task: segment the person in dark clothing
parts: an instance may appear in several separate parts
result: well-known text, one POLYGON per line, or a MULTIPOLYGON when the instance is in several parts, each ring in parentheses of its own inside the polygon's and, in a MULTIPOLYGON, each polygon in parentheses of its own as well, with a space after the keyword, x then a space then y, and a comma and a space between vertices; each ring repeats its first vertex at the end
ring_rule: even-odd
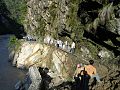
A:
POLYGON ((88 87, 90 77, 85 70, 85 66, 84 68, 83 66, 80 72, 80 78, 81 76, 80 81, 80 89, 78 90, 89 90, 89 85, 88 87))
POLYGON ((47 68, 41 68, 40 66, 39 71, 41 75, 42 79, 40 86, 40 89, 38 90, 49 90, 49 85, 51 82, 52 78, 47 74, 49 71, 49 69, 47 68))
POLYGON ((74 77, 75 83, 74 82, 75 86, 74 90, 80 90, 80 87, 81 81, 79 77, 79 75, 76 77, 74 77))
POLYGON ((84 67, 83 69, 82 64, 77 64, 77 67, 74 74, 75 86, 74 90, 81 90, 81 75, 82 75, 81 71, 83 71, 84 67))

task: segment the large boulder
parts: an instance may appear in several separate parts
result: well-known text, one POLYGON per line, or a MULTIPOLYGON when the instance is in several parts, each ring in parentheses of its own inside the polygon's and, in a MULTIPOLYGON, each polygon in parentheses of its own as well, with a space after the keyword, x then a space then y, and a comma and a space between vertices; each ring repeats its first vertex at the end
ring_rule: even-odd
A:
POLYGON ((71 78, 74 73, 74 72, 76 65, 77 61, 76 60, 78 59, 73 58, 76 56, 68 55, 70 54, 60 49, 55 48, 57 47, 52 47, 48 45, 44 44, 42 44, 35 42, 29 43, 31 42, 24 42, 21 47, 21 51, 16 54, 18 55, 14 55, 18 58, 15 58, 14 63, 16 60, 16 64, 15 65, 19 68, 28 68, 32 66, 42 67, 46 67, 50 69, 52 71, 54 71, 54 75, 57 75, 54 77, 60 77, 62 81, 63 80, 68 79, 70 76, 71 78))
POLYGON ((39 90, 39 86, 41 82, 42 79, 37 67, 30 67, 29 70, 29 72, 28 72, 32 82, 28 90, 39 90))
POLYGON ((110 52, 103 50, 101 50, 98 54, 99 57, 102 58, 110 58, 111 56, 110 52))

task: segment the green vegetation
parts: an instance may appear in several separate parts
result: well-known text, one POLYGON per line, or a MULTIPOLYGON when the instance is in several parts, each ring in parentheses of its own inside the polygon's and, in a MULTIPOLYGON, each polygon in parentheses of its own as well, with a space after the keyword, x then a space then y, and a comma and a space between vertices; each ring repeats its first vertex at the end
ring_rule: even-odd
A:
MULTIPOLYGON (((0 14, 4 15, 8 15, 9 13, 9 11, 7 9, 5 4, 3 0, 0 0, 0 14)), ((0 34, 3 34, 5 29, 6 29, 5 25, 2 24, 2 21, 0 21, 0 34)), ((1 17, 1 16, 0 15, 0 17, 1 17)))
POLYGON ((21 43, 14 35, 12 37, 11 35, 9 42, 9 47, 8 45, 9 49, 14 49, 16 51, 20 49, 21 43))
MULTIPOLYGON (((75 41, 77 48, 76 46, 76 50, 75 54, 80 54, 80 46, 85 46, 89 49, 92 56, 96 58, 99 50, 97 49, 102 48, 97 45, 97 44, 87 41, 82 40, 84 39, 83 34, 84 34, 84 30, 89 30, 87 31, 93 30, 93 31, 98 29, 96 28, 100 25, 104 25, 105 26, 107 30, 114 30, 116 27, 116 21, 113 19, 115 16, 113 12, 114 9, 113 4, 114 3, 108 4, 108 0, 96 1, 97 2, 103 5, 103 8, 99 8, 95 10, 97 12, 92 11, 92 10, 89 12, 87 10, 83 10, 83 16, 85 15, 86 16, 82 18, 84 18, 88 20, 84 25, 80 21, 82 17, 79 17, 78 16, 79 4, 84 1, 85 2, 87 2, 87 0, 70 0, 68 3, 68 13, 66 17, 65 28, 63 25, 63 27, 59 19, 61 19, 62 15, 61 17, 60 14, 64 14, 64 10, 62 13, 61 6, 61 2, 54 2, 49 6, 51 7, 44 7, 44 10, 49 12, 48 13, 47 21, 45 21, 43 17, 40 15, 36 15, 35 18, 37 19, 35 19, 38 23, 38 27, 34 29, 36 30, 30 31, 31 30, 27 31, 32 33, 29 33, 34 35, 32 36, 36 36, 39 40, 43 40, 45 34, 50 33, 52 37, 56 39, 59 37, 58 33, 64 31, 62 30, 67 29, 66 33, 67 31, 68 37, 66 34, 65 37, 60 40, 64 40, 62 41, 66 40, 71 42, 70 43, 73 41, 75 41), (89 21, 88 17, 89 18, 93 17, 91 16, 87 13, 93 13, 91 14, 97 13, 98 15, 89 21), (48 31, 46 31, 46 25, 47 23, 50 27, 50 30, 48 31)), ((25 15, 27 10, 26 1, 28 0, 5 0, 6 6, 7 4, 7 8, 11 13, 11 18, 18 22, 18 23, 22 24, 24 23, 25 15)), ((17 44, 17 40, 13 38, 12 40, 12 44, 13 42, 17 44)), ((107 44, 112 44, 112 43, 108 41, 107 44)), ((37 9, 39 10, 39 6, 37 9)), ((33 25, 31 23, 31 22, 29 24, 33 25)), ((34 7, 33 10, 35 11, 34 7)), ((96 0, 91 0, 94 1, 96 0)))
MULTIPOLYGON (((58 8, 57 8, 55 3, 51 3, 53 4, 49 7, 49 12, 51 16, 50 18, 50 22, 53 23, 55 21, 57 13, 58 8)), ((53 24, 53 26, 54 26, 54 25, 53 24)))
POLYGON ((97 59, 97 55, 99 51, 101 48, 100 46, 91 42, 87 42, 89 41, 83 43, 87 43, 83 45, 87 45, 85 46, 89 49, 87 50, 90 50, 90 52, 93 58, 96 59, 97 59))
POLYGON ((59 29, 59 26, 57 25, 58 23, 57 24, 58 20, 59 16, 58 18, 58 13, 59 7, 56 5, 58 4, 52 3, 48 10, 50 14, 50 16, 48 22, 50 23, 51 31, 49 32, 53 38, 58 38, 57 34, 59 29))
POLYGON ((42 40, 45 33, 44 29, 45 27, 45 23, 44 19, 40 16, 39 17, 37 20, 37 21, 39 24, 38 29, 37 27, 34 33, 38 38, 40 40, 42 40))
POLYGON ((78 11, 78 6, 80 1, 78 0, 71 0, 69 7, 70 8, 69 12, 69 16, 67 16, 67 23, 70 27, 72 32, 71 37, 74 41, 81 41, 82 37, 83 37, 84 27, 85 26, 81 25, 79 19, 77 15, 78 11))
POLYGON ((17 23, 22 24, 24 23, 24 21, 27 9, 26 0, 4 0, 8 10, 10 11, 11 15, 10 14, 11 19, 15 20, 17 23))
POLYGON ((5 14, 9 14, 9 13, 3 0, 0 0, 0 13, 5 14))
MULTIPOLYGON (((79 56, 80 52, 80 46, 84 46, 88 48, 89 49, 92 56, 92 57, 97 58, 97 55, 99 51, 100 48, 101 50, 101 47, 95 43, 91 42, 92 41, 83 40, 83 36, 84 30, 85 30, 89 31, 93 29, 96 30, 99 25, 106 25, 106 27, 108 22, 109 25, 107 26, 113 26, 110 20, 114 18, 113 9, 113 3, 109 4, 108 3, 107 1, 101 3, 104 3, 105 6, 100 10, 100 8, 98 12, 98 17, 94 19, 96 20, 92 21, 94 22, 88 23, 86 25, 82 25, 79 20, 81 19, 77 16, 78 10, 78 6, 80 2, 79 0, 71 0, 69 7, 70 11, 69 9, 69 16, 67 16, 67 24, 70 26, 71 30, 71 39, 75 41, 76 41, 76 54, 78 54, 79 56)), ((115 26, 114 24, 114 26, 113 29, 115 26)))
POLYGON ((100 10, 99 11, 98 18, 97 18, 92 22, 91 23, 86 25, 86 29, 89 31, 92 29, 96 30, 99 25, 107 25, 107 22, 108 24, 110 20, 114 18, 113 8, 112 4, 113 6, 113 3, 111 3, 107 5, 100 10))

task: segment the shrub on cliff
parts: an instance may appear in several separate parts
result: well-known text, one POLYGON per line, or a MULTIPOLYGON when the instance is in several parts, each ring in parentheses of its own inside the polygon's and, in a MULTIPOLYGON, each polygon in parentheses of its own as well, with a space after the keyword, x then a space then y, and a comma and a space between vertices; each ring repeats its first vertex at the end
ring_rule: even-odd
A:
POLYGON ((8 46, 10 50, 11 49, 16 51, 20 48, 21 44, 20 42, 13 34, 10 38, 8 46))
POLYGON ((14 20, 18 22, 19 24, 23 24, 25 17, 25 13, 26 15, 27 9, 26 0, 4 0, 8 10, 9 10, 11 14, 10 17, 14 20))

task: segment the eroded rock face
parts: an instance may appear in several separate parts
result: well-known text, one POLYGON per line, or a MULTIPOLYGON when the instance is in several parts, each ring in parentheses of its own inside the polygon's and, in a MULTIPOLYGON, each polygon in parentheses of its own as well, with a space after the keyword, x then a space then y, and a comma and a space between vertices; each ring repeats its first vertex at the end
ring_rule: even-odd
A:
MULTIPOLYGON (((46 44, 42 44, 35 42, 23 42, 23 43, 20 50, 17 54, 16 57, 18 57, 13 59, 17 62, 15 64, 18 68, 22 68, 24 67, 29 68, 29 70, 33 78, 32 81, 34 82, 31 84, 31 88, 35 87, 39 87, 34 85, 38 85, 39 82, 36 82, 37 75, 33 74, 36 73, 33 71, 37 71, 37 73, 39 73, 37 69, 39 68, 33 68, 34 66, 37 67, 47 67, 49 70, 49 72, 47 73, 52 79, 50 84, 49 85, 50 88, 53 88, 53 86, 61 88, 66 87, 66 83, 64 86, 64 82, 68 83, 67 82, 67 80, 71 77, 73 77, 74 73, 77 63, 81 62, 83 63, 86 59, 87 61, 87 57, 90 58, 89 56, 90 54, 88 49, 84 47, 81 47, 81 53, 82 51, 80 60, 78 60, 74 59, 77 58, 73 55, 61 50, 61 49, 51 46, 50 46, 46 44), (60 87, 58 86, 62 84, 63 84, 63 87, 60 87), (82 57, 83 56, 85 57, 82 57), (36 83, 38 84, 35 84, 36 83)), ((95 61, 95 65, 97 69, 97 73, 98 73, 102 81, 102 84, 98 85, 99 84, 92 86, 89 87, 93 89, 91 90, 106 90, 106 88, 118 88, 119 86, 119 82, 120 80, 118 79, 119 75, 119 71, 118 70, 117 72, 115 68, 114 70, 116 71, 111 72, 113 74, 110 74, 110 71, 107 67, 96 62, 95 61), (114 84, 114 85, 111 84, 115 83, 114 84), (112 79, 112 83, 111 81, 112 79), (106 86, 103 86, 104 85, 106 86)), ((68 86, 71 87, 70 85, 74 82, 70 82, 68 86)), ((62 89, 57 89, 60 90, 62 89)), ((38 81, 40 81, 39 79, 38 81)), ((87 62, 86 63, 87 65, 87 62)))
POLYGON ((82 46, 81 49, 82 54, 81 52, 81 54, 84 60, 88 59, 92 59, 92 57, 90 52, 86 47, 82 46))
MULTIPOLYGON (((61 35, 64 30, 71 33, 72 30, 73 34, 73 38, 74 38, 75 34, 79 36, 82 33, 80 31, 76 31, 77 30, 77 25, 80 26, 76 23, 86 24, 91 23, 91 22, 96 25, 96 29, 98 28, 96 24, 99 16, 99 13, 102 14, 98 11, 102 10, 104 5, 105 5, 110 1, 106 0, 83 0, 82 4, 82 0, 78 3, 79 0, 75 0, 77 2, 74 2, 74 0, 28 0, 30 1, 27 1, 28 10, 27 15, 25 21, 27 22, 24 25, 29 34, 38 34, 37 38, 41 38, 41 36, 44 36, 47 32, 51 33, 51 36, 57 35, 61 35), (77 13, 78 15, 79 13, 78 17, 81 19, 84 19, 79 22, 74 23, 73 22, 77 19, 70 16, 74 16, 77 17, 77 13), (95 2, 97 7, 94 6, 94 4, 91 8, 92 3, 93 5, 95 2), (71 8, 72 13, 68 13, 71 8), (90 6, 88 7, 84 7, 85 5, 90 6), (80 8, 79 4, 80 4, 82 8, 80 9, 80 8), (78 11, 79 8, 81 12, 78 11), (72 4, 68 3, 72 2, 72 4), (78 33, 73 32, 75 31, 77 32, 78 33), (73 4, 76 3, 78 4, 73 4)), ((74 61, 77 59, 71 57, 69 54, 61 50, 52 48, 49 46, 44 44, 34 43, 24 42, 21 47, 21 51, 17 53, 14 59, 14 63, 19 68, 27 67, 28 68, 35 65, 35 66, 40 67, 47 67, 50 69, 51 73, 48 74, 52 77, 54 77, 54 81, 57 82, 56 85, 60 84, 59 81, 61 82, 70 77, 73 76, 74 70, 76 63, 82 62, 89 59, 93 59, 91 53, 87 47, 81 47, 80 52, 82 52, 80 56, 79 57, 79 62, 74 61), (59 78, 60 80, 57 79, 59 78)), ((115 20, 111 20, 112 23, 118 21, 114 28, 109 28, 109 24, 107 29, 114 33, 118 33, 119 35, 119 19, 115 20)), ((99 69, 98 70, 98 74, 100 71, 100 75, 103 79, 103 76, 106 76, 109 71, 108 70, 105 66, 99 66, 97 63, 99 69)), ((98 54, 102 58, 107 58, 111 57, 109 53, 105 51, 102 51, 98 54)), ((107 34, 111 39, 111 35, 110 34, 109 36, 107 32, 105 35, 99 33, 98 31, 98 37, 104 40, 107 38, 107 34), (102 37, 106 35, 106 38, 102 37)), ((108 88, 112 88, 110 83, 105 83, 110 79, 106 79, 106 81, 102 83, 106 85, 104 88, 97 90, 103 90, 108 88)), ((104 16, 106 16, 104 10, 103 10, 103 18, 100 19, 106 18, 104 16)), ((103 30, 103 34, 105 29, 101 28, 100 27, 99 31, 103 30)), ((68 36, 72 38, 71 34, 68 36)), ((95 87, 91 87, 94 89, 95 87)), ((112 6, 113 4, 109 5, 112 6)), ((105 22, 101 23, 104 24, 105 22)), ((113 27, 113 25, 110 24, 113 27)), ((96 88, 100 88, 98 87, 96 87, 96 88)))
POLYGON ((117 34, 119 34, 120 36, 120 19, 116 19, 117 25, 116 23, 117 34))
POLYGON ((28 30, 28 33, 33 34, 30 32, 33 32, 35 34, 34 32, 37 32, 38 28, 40 32, 42 31, 46 33, 47 32, 51 32, 55 33, 57 28, 59 30, 66 28, 64 27, 68 26, 66 24, 66 18, 68 14, 68 4, 69 0, 61 0, 63 1, 55 0, 30 0, 27 2, 28 10, 27 15, 25 21, 28 22, 24 25, 26 30, 28 30))
POLYGON ((109 72, 106 76, 102 78, 102 80, 101 84, 94 85, 92 88, 92 90, 119 90, 120 86, 120 78, 119 80, 120 76, 120 72, 118 69, 117 71, 113 71, 109 72))
POLYGON ((21 47, 20 52, 16 53, 13 63, 15 65, 19 68, 28 68, 35 65, 38 67, 45 67, 49 68, 51 72, 53 71, 52 77, 61 77, 62 80, 69 78, 67 77, 72 77, 72 76, 74 72, 75 66, 76 68, 76 64, 72 65, 72 64, 77 61, 72 59, 74 58, 69 57, 69 54, 64 51, 60 50, 55 47, 52 48, 51 46, 44 44, 40 44, 35 42, 31 43, 28 42, 24 42, 21 47), (70 69, 74 68, 73 70, 70 69))
POLYGON ((39 90, 39 86, 41 82, 42 79, 37 67, 30 67, 29 70, 29 72, 28 72, 31 80, 32 82, 28 90, 39 90))
MULTIPOLYGON (((47 35, 47 34, 51 34, 51 35, 54 39, 58 39, 58 37, 69 40, 70 42, 73 40, 80 43, 81 39, 84 37, 88 38, 95 42, 95 43, 99 44, 104 47, 111 51, 111 48, 114 49, 115 46, 119 46, 119 40, 115 39, 118 37, 120 31, 119 28, 119 18, 115 16, 115 14, 119 14, 119 5, 117 5, 118 1, 114 0, 110 1, 112 0, 61 0, 63 1, 57 0, 30 0, 28 1, 27 2, 27 14, 25 18, 25 22, 26 22, 24 25, 26 31, 27 29, 27 33, 33 36, 36 36, 38 40, 42 40, 43 42, 43 37, 47 35), (105 46, 104 44, 104 40, 105 41, 107 41, 107 43, 105 42, 105 46), (107 48, 106 44, 109 46, 107 48), (110 45, 108 43, 111 42, 110 45), (85 32, 88 31, 90 32, 85 32), (100 38, 100 43, 99 41, 100 38), (105 23, 106 21, 106 25, 105 23)), ((119 52, 119 49, 118 51, 116 47, 115 50, 113 50, 113 54, 114 52, 117 56, 116 52, 120 53, 119 52)), ((88 57, 95 57, 92 55, 88 57)), ((96 52, 98 48, 96 47, 96 52)), ((91 44, 90 49, 92 46, 91 44)), ((97 55, 97 54, 98 53, 94 54, 97 55)), ((90 53, 92 52, 91 50, 90 53)))
POLYGON ((110 58, 111 57, 111 53, 107 51, 103 50, 101 50, 98 54, 99 57, 102 58, 110 58))

